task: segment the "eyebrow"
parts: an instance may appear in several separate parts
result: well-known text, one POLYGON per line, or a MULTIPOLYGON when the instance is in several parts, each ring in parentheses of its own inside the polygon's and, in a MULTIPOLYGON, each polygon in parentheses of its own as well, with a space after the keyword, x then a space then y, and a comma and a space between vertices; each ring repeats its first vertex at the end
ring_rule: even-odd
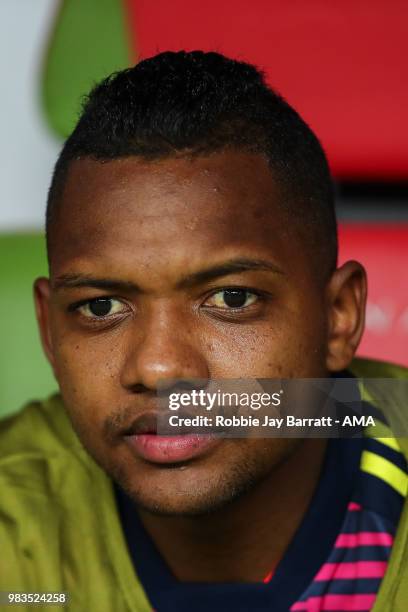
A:
MULTIPOLYGON (((202 284, 209 281, 228 275, 249 271, 265 271, 272 272, 276 274, 285 275, 284 271, 274 264, 264 260, 241 258, 227 261, 221 264, 188 275, 177 283, 177 288, 183 289, 202 284)), ((79 274, 63 274, 55 279, 52 284, 54 290, 64 289, 89 287, 114 291, 123 291, 142 292, 141 288, 135 283, 128 281, 121 281, 116 279, 104 278, 97 278, 89 275, 79 274)))
POLYGON ((216 266, 188 275, 178 283, 178 287, 185 288, 200 284, 225 276, 232 274, 236 274, 248 271, 266 271, 278 274, 285 275, 284 271, 274 264, 268 261, 255 259, 240 258, 238 259, 233 259, 216 266))
POLYGON ((120 281, 115 279, 105 278, 98 278, 82 274, 64 274, 55 279, 52 284, 54 290, 74 288, 82 288, 86 287, 91 288, 95 288, 118 291, 136 291, 140 292, 140 289, 138 285, 132 282, 126 281, 120 281))

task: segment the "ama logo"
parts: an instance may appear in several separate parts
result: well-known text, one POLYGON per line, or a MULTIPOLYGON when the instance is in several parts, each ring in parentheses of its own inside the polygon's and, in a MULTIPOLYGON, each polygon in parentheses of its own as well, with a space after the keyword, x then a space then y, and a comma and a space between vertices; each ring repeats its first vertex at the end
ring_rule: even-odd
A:
POLYGON ((375 426, 375 421, 373 416, 364 416, 355 415, 351 416, 345 416, 342 422, 342 426, 357 427, 362 427, 364 428, 370 426, 375 426))

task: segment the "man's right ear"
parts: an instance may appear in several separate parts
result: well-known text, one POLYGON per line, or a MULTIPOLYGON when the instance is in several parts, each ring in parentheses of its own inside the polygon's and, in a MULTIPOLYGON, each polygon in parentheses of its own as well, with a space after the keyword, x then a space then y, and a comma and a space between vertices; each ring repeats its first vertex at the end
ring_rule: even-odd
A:
POLYGON ((36 279, 33 286, 36 315, 38 323, 42 346, 48 360, 52 368, 54 369, 54 356, 51 336, 50 319, 50 287, 49 278, 41 277, 36 279))

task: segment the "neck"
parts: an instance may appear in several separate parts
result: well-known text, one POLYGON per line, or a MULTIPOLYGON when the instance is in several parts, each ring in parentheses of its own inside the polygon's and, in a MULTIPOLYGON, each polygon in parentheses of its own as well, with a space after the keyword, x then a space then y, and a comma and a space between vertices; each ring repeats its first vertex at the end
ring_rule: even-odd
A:
POLYGON ((311 439, 302 441, 296 451, 285 461, 274 469, 270 475, 248 492, 221 509, 207 515, 195 517, 166 517, 153 515, 143 510, 139 512, 141 520, 173 574, 179 581, 210 582, 260 582, 280 561, 300 524, 309 505, 319 479, 327 441, 322 439, 311 439))

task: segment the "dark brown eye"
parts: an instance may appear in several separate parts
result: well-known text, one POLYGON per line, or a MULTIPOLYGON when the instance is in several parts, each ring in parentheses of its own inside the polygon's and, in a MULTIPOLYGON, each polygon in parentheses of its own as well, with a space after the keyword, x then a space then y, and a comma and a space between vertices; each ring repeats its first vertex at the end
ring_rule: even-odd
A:
POLYGON ((208 305, 227 310, 228 309, 236 309, 248 307, 257 300, 258 296, 254 293, 245 289, 237 288, 232 288, 230 289, 224 289, 214 294, 207 300, 206 305, 208 305))
POLYGON ((82 315, 88 318, 100 318, 120 313, 126 311, 126 305, 119 300, 111 298, 96 298, 87 302, 78 308, 82 315))
POLYGON ((109 314, 111 310, 112 306, 112 300, 104 298, 99 298, 93 300, 89 302, 89 309, 92 314, 96 316, 105 316, 109 314))
POLYGON ((239 308, 244 306, 246 302, 247 298, 247 291, 241 290, 225 290, 223 297, 225 303, 228 307, 235 308, 239 308))

